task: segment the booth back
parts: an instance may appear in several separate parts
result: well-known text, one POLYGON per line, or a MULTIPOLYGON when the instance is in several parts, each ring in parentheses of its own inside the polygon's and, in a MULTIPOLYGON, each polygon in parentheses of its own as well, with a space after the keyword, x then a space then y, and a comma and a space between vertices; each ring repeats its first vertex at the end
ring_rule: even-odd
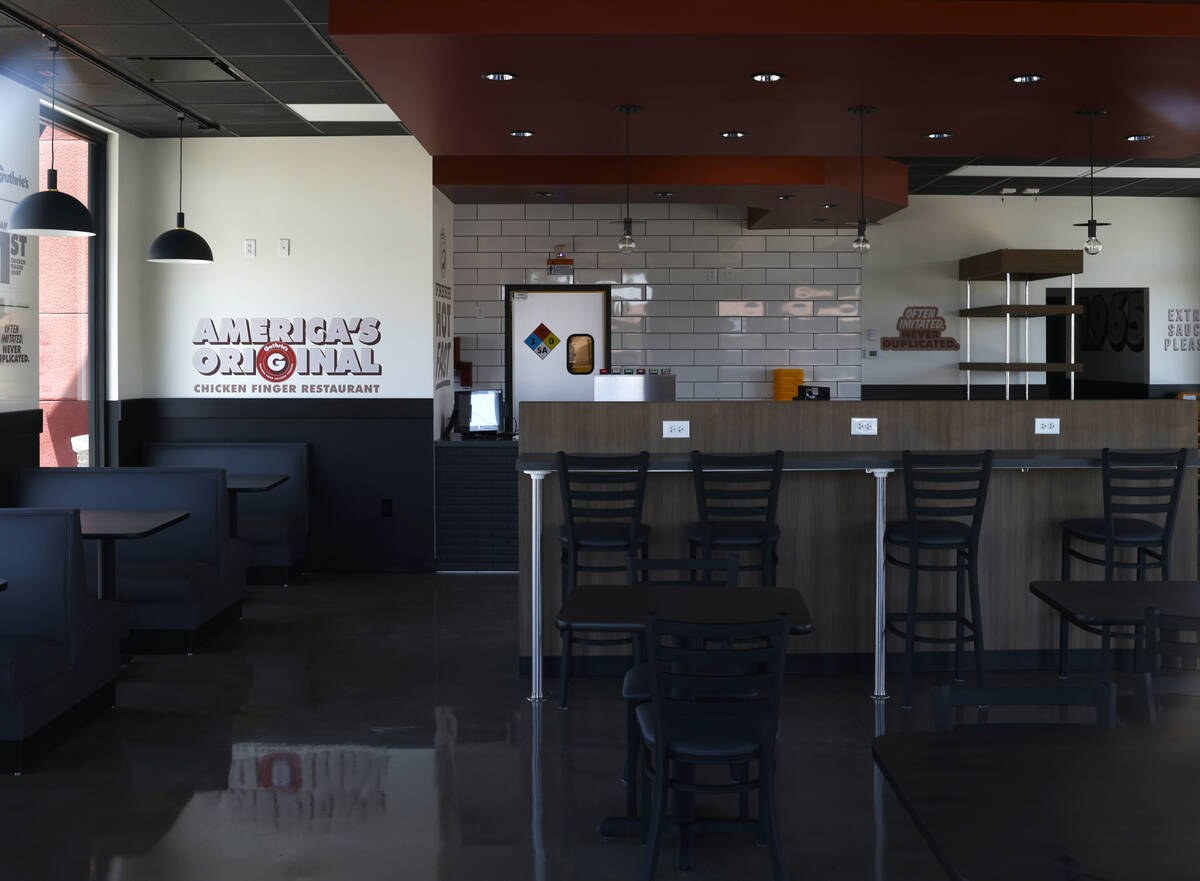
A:
POLYGON ((308 443, 180 443, 156 442, 144 444, 142 459, 146 466, 158 466, 224 468, 227 474, 287 474, 288 480, 267 492, 238 494, 238 516, 283 516, 287 518, 292 536, 303 538, 309 531, 308 443))
POLYGON ((149 537, 116 543, 118 567, 122 559, 165 561, 189 560, 214 565, 221 574, 228 570, 229 542, 228 503, 224 471, 209 468, 41 468, 21 470, 16 477, 14 492, 17 504, 26 507, 155 510, 186 510, 190 518, 149 537))
POLYGON ((83 630, 86 599, 81 536, 77 511, 57 509, 0 509, 0 547, 4 548, 2 570, 9 587, 0 594, 0 636, 33 637, 68 645, 74 654, 83 630))

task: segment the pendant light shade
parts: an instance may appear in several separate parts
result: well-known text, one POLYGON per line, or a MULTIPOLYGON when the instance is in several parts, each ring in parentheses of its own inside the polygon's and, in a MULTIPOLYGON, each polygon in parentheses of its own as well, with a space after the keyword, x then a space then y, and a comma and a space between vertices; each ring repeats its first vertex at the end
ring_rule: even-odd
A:
POLYGON ((50 47, 52 61, 51 70, 52 97, 50 118, 51 128, 51 160, 47 175, 47 189, 30 195, 17 204, 10 217, 8 232, 38 236, 67 236, 82 237, 95 235, 95 224, 90 212, 79 200, 58 190, 58 179, 54 161, 56 88, 56 64, 57 44, 51 40, 50 47))
POLYGON ((193 264, 213 262, 213 255, 210 247, 201 235, 185 228, 184 215, 182 208, 182 186, 183 114, 178 116, 180 128, 179 143, 179 209, 176 215, 176 228, 168 230, 156 237, 149 247, 148 262, 193 264))
POLYGON ((642 108, 638 105, 627 104, 618 106, 617 110, 626 115, 625 163, 626 167, 625 196, 625 211, 622 222, 622 234, 617 243, 618 250, 622 253, 630 253, 636 249, 636 242, 632 233, 632 220, 630 214, 630 190, 631 168, 630 137, 630 119, 633 113, 639 112, 642 108))
POLYGON ((1106 115, 1106 111, 1101 109, 1079 110, 1078 114, 1089 117, 1089 195, 1090 215, 1087 221, 1074 224, 1074 226, 1087 228, 1087 237, 1084 243, 1084 251, 1091 256, 1097 256, 1102 251, 1102 244, 1097 234, 1099 226, 1109 226, 1109 223, 1097 221, 1095 217, 1094 202, 1094 172, 1095 160, 1094 139, 1095 119, 1106 115))

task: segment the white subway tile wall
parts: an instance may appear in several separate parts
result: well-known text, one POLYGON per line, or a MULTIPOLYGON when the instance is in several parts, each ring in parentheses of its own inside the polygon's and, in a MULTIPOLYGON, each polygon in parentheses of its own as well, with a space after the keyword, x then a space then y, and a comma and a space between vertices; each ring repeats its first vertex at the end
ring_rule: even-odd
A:
POLYGON ((615 367, 669 367, 676 376, 679 399, 770 399, 774 367, 803 367, 806 381, 829 386, 834 399, 859 400, 861 384, 861 257, 850 248, 855 229, 749 230, 738 206, 657 203, 631 206, 638 249, 630 255, 617 252, 619 206, 609 205, 455 205, 455 335, 460 338, 460 359, 474 364, 475 386, 500 388, 504 376, 503 293, 505 284, 555 284, 563 278, 546 276, 545 261, 550 249, 560 243, 575 260, 575 283, 612 285, 612 362, 615 367))

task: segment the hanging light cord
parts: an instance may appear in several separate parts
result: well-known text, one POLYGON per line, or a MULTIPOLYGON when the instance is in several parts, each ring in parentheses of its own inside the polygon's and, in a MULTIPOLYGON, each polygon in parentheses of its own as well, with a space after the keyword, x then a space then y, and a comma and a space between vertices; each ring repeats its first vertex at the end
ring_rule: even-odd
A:
POLYGON ((865 109, 859 113, 860 121, 860 219, 865 220, 865 118, 866 112, 865 109))
POLYGON ((1094 131, 1095 116, 1093 113, 1089 118, 1089 196, 1090 218, 1095 220, 1094 201, 1094 131))
POLYGON ((629 220, 630 214, 630 193, 631 163, 630 130, 632 109, 625 109, 626 121, 626 142, 625 146, 626 162, 626 205, 625 218, 629 220))
POLYGON ((179 167, 178 196, 179 204, 178 211, 182 214, 182 179, 183 173, 182 169, 183 149, 183 126, 184 118, 182 114, 178 114, 179 126, 179 167))
POLYGON ((51 118, 51 159, 50 168, 55 169, 55 127, 56 105, 56 65, 57 45, 56 41, 50 40, 50 48, 52 63, 52 95, 51 118))

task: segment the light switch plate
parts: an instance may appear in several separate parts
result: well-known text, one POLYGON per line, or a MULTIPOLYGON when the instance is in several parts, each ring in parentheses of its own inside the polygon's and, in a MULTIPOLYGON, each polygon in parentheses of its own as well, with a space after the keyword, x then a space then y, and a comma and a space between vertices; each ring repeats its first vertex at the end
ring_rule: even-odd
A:
POLYGON ((256 239, 248 238, 244 240, 244 257, 256 257, 256 239))
POLYGON ((289 238, 280 238, 278 242, 278 252, 280 257, 287 257, 291 255, 291 243, 289 238))

